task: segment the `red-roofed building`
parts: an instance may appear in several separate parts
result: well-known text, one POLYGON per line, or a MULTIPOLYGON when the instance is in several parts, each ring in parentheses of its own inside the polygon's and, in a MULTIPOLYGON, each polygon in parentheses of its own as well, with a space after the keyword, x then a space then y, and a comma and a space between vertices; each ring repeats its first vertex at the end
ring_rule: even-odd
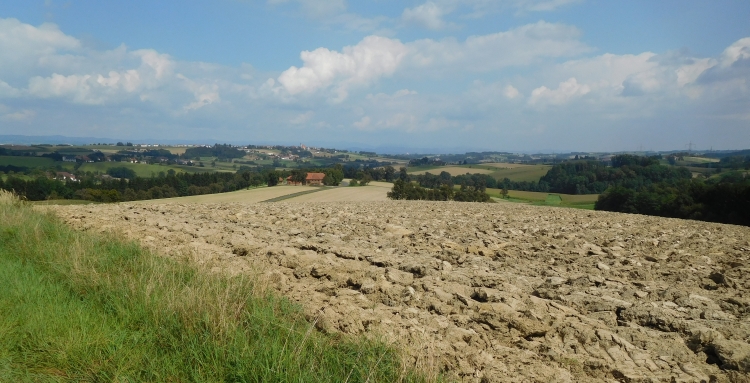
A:
POLYGON ((305 184, 308 185, 315 185, 319 186, 323 185, 323 180, 325 176, 325 173, 307 173, 306 179, 305 180, 305 184))

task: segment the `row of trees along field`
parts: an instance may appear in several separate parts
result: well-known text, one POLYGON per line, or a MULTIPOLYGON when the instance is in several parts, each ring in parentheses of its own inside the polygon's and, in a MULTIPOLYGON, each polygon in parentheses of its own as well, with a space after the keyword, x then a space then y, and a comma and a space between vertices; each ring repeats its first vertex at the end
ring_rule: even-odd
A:
POLYGON ((729 169, 732 170, 738 170, 742 169, 746 170, 750 170, 750 149, 741 151, 726 153, 710 153, 706 155, 706 157, 719 159, 718 163, 694 164, 690 166, 699 167, 714 168, 720 171, 729 169))
MULTIPOLYGON (((204 173, 176 173, 172 170, 152 178, 132 177, 131 173, 121 174, 122 178, 103 179, 99 177, 82 177, 76 182, 51 179, 45 175, 41 175, 31 180, 10 176, 4 181, 0 178, 0 189, 12 191, 28 200, 35 201, 51 199, 76 199, 100 202, 114 202, 153 199, 229 192, 263 185, 274 186, 290 175, 290 172, 265 169, 261 171, 242 170, 235 173, 222 172, 204 173)), ((309 170, 326 173, 326 180, 330 184, 339 184, 343 178, 343 170, 339 167, 324 169, 311 169, 309 170)))
POLYGON ((538 182, 547 184, 550 192, 569 194, 599 194, 611 187, 622 187, 633 190, 640 190, 656 183, 675 183, 692 178, 692 174, 687 168, 661 165, 660 156, 650 157, 645 157, 630 155, 618 155, 612 157, 612 166, 608 167, 605 163, 597 161, 571 161, 555 165, 538 182))
POLYGON ((687 168, 661 165, 658 157, 642 157, 630 155, 613 156, 611 168, 601 161, 572 161, 555 165, 537 182, 516 182, 506 178, 499 180, 487 174, 468 174, 453 176, 444 171, 437 175, 428 173, 421 175, 409 175, 409 179, 415 181, 421 186, 427 188, 438 188, 442 185, 463 185, 482 188, 497 188, 501 189, 561 193, 562 194, 599 194, 613 186, 619 186, 635 190, 639 190, 645 187, 656 183, 665 182, 673 183, 682 180, 688 180, 693 176, 687 168))
POLYGON ((498 180, 490 175, 486 174, 466 174, 454 176, 447 172, 443 171, 438 174, 427 173, 420 175, 409 175, 409 179, 415 181, 421 186, 428 188, 437 188, 444 184, 452 185, 462 185, 473 186, 480 185, 485 188, 542 192, 551 192, 549 184, 545 182, 525 181, 513 181, 508 178, 498 180))
POLYGON ((392 189, 387 195, 389 199, 400 200, 459 201, 466 202, 490 202, 491 198, 486 192, 486 185, 485 178, 480 174, 463 176, 451 177, 449 173, 443 172, 437 176, 428 173, 424 175, 408 175, 406 169, 407 168, 401 167, 392 189), (458 191, 453 185, 460 185, 458 191))
POLYGON ((615 186, 605 191, 599 198, 595 205, 596 210, 643 214, 667 217, 690 219, 750 226, 750 177, 742 172, 735 171, 726 173, 706 180, 700 179, 688 179, 675 182, 662 182, 651 184, 639 189, 634 189, 622 186, 615 186))
POLYGON ((484 191, 487 189, 482 189, 469 186, 463 186, 457 190, 453 187, 446 184, 441 185, 437 188, 425 188, 412 182, 399 179, 395 181, 391 191, 387 193, 388 198, 396 200, 418 200, 441 201, 483 202, 490 202, 492 198, 484 191))
POLYGON ((446 172, 438 174, 411 175, 410 179, 427 188, 437 188, 444 184, 453 185, 482 185, 487 188, 568 194, 599 194, 613 186, 621 186, 636 190, 658 182, 673 182, 692 178, 691 172, 687 168, 661 165, 658 157, 643 157, 628 155, 613 156, 611 168, 602 162, 585 160, 564 162, 553 166, 539 182, 531 181, 513 181, 507 178, 500 180, 486 174, 469 174, 453 176, 446 172))
POLYGON ((359 180, 357 181, 365 180, 365 182, 374 181, 379 181, 392 182, 399 177, 395 168, 392 165, 382 166, 376 161, 373 163, 362 163, 348 164, 342 167, 344 178, 349 178, 359 180))
POLYGON ((0 188, 14 192, 28 200, 35 201, 51 199, 72 199, 87 200, 99 202, 114 202, 152 199, 226 192, 266 184, 271 177, 278 177, 272 173, 267 174, 246 172, 242 173, 175 173, 171 170, 168 174, 162 173, 157 177, 147 178, 135 177, 129 180, 125 178, 115 179, 101 179, 97 177, 82 177, 77 182, 56 180, 43 176, 28 180, 10 176, 4 182, 0 179, 0 188))
MULTIPOLYGON (((402 182, 395 186, 389 197, 400 199, 449 200, 455 185, 461 185, 461 190, 484 191, 486 187, 516 190, 536 191, 566 194, 601 194, 595 206, 597 210, 633 213, 746 225, 750 225, 750 176, 743 171, 726 171, 709 179, 693 178, 688 168, 661 165, 660 157, 646 157, 630 155, 618 155, 613 157, 611 167, 599 161, 571 161, 554 165, 539 182, 514 182, 507 179, 499 181, 488 175, 472 174, 453 176, 444 171, 437 175, 431 174, 401 176, 402 182)), ((721 159, 727 169, 742 169, 750 157, 742 156, 728 156, 721 159)))
POLYGON ((216 144, 212 147, 192 147, 187 149, 183 155, 184 158, 209 157, 216 157, 220 159, 227 159, 242 158, 246 155, 245 151, 239 149, 227 144, 216 144))

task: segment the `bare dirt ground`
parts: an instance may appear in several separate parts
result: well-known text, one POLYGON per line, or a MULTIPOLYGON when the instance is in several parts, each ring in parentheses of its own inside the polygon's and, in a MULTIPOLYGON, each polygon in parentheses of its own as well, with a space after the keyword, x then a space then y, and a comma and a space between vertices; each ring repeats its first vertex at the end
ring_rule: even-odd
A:
POLYGON ((80 230, 116 231, 171 256, 189 256, 213 270, 237 273, 259 272, 269 285, 301 305, 320 331, 354 334, 380 334, 408 349, 409 361, 419 368, 438 370, 463 382, 577 382, 750 382, 750 267, 750 228, 644 216, 509 204, 392 201, 351 203, 172 204, 150 205, 128 204, 46 207, 80 230))

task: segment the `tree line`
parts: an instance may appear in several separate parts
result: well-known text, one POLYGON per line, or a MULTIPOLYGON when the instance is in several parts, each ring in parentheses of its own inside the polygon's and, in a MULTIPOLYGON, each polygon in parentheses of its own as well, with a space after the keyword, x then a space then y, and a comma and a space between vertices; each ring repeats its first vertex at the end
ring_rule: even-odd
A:
POLYGON ((245 172, 241 173, 177 173, 171 171, 166 174, 162 172, 156 177, 149 178, 135 177, 129 180, 125 178, 115 179, 102 179, 95 177, 82 177, 78 181, 50 179, 44 175, 31 180, 26 180, 12 176, 8 177, 5 181, 0 180, 0 188, 14 192, 28 200, 35 201, 51 199, 73 199, 88 200, 98 202, 115 202, 152 199, 226 192, 260 186, 268 183, 270 179, 277 179, 279 175, 274 172, 264 173, 245 172))
POLYGON ((546 184, 550 192, 566 194, 599 194, 611 187, 621 187, 633 190, 640 190, 661 182, 672 184, 692 178, 692 173, 686 168, 661 165, 659 156, 653 157, 645 157, 630 155, 618 155, 612 157, 612 166, 608 167, 605 163, 598 161, 571 161, 555 165, 540 179, 539 184, 546 184))
POLYGON ((139 177, 130 169, 122 167, 109 168, 108 173, 112 178, 106 178, 90 175, 80 175, 77 181, 51 179, 45 172, 32 179, 26 179, 10 175, 3 181, 0 177, 0 189, 12 191, 28 200, 35 201, 54 199, 75 199, 99 202, 115 202, 154 199, 229 192, 262 185, 275 186, 292 176, 294 180, 304 180, 308 172, 318 172, 326 174, 322 182, 326 185, 338 185, 344 177, 341 164, 330 168, 314 168, 302 170, 283 171, 267 168, 255 170, 242 169, 234 173, 222 172, 200 173, 177 173, 172 169, 149 178, 139 177))
POLYGON ((443 171, 436 175, 428 172, 421 175, 410 175, 409 179, 415 181, 421 186, 427 188, 438 188, 444 184, 451 186, 464 186, 487 189, 488 188, 494 189, 517 190, 541 192, 550 192, 550 186, 545 182, 523 181, 512 181, 507 177, 501 180, 498 180, 487 174, 466 174, 454 176, 447 172, 443 171))
POLYGON ((490 202, 491 199, 484 189, 479 189, 472 187, 463 186, 458 190, 453 187, 446 184, 442 184, 437 188, 425 188, 415 183, 399 179, 395 181, 392 190, 387 193, 388 198, 395 200, 418 200, 441 201, 483 202, 490 202))
POLYGON ((667 217, 689 219, 750 226, 750 177, 745 176, 739 181, 727 178, 718 181, 697 179, 683 180, 673 183, 663 182, 652 184, 638 190, 632 189, 622 186, 616 186, 609 189, 600 195, 595 205, 596 210, 643 214, 667 217))
POLYGON ((419 200, 442 201, 482 202, 490 202, 491 198, 486 192, 486 183, 483 177, 473 177, 474 175, 452 177, 448 172, 442 172, 437 176, 427 173, 424 175, 407 175, 407 168, 401 167, 398 174, 398 179, 394 180, 394 185, 391 191, 387 193, 388 198, 396 200, 419 200), (455 185, 460 185, 459 189, 455 189, 455 185))
POLYGON ((239 149, 233 146, 226 144, 216 144, 212 147, 192 147, 187 149, 183 155, 183 158, 210 157, 214 157, 226 159, 242 158, 246 155, 245 151, 239 149))

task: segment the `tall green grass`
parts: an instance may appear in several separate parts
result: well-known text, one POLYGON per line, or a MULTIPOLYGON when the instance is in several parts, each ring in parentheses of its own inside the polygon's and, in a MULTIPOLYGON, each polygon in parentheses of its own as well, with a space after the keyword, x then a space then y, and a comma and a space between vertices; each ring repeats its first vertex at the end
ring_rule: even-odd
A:
POLYGON ((110 235, 97 235, 73 231, 50 215, 38 212, 5 193, 0 193, 0 381, 29 382, 362 382, 424 381, 422 377, 405 367, 398 352, 380 342, 318 333, 305 319, 299 308, 287 301, 266 293, 248 277, 230 277, 208 273, 189 264, 154 255, 132 243, 126 243, 110 235))

